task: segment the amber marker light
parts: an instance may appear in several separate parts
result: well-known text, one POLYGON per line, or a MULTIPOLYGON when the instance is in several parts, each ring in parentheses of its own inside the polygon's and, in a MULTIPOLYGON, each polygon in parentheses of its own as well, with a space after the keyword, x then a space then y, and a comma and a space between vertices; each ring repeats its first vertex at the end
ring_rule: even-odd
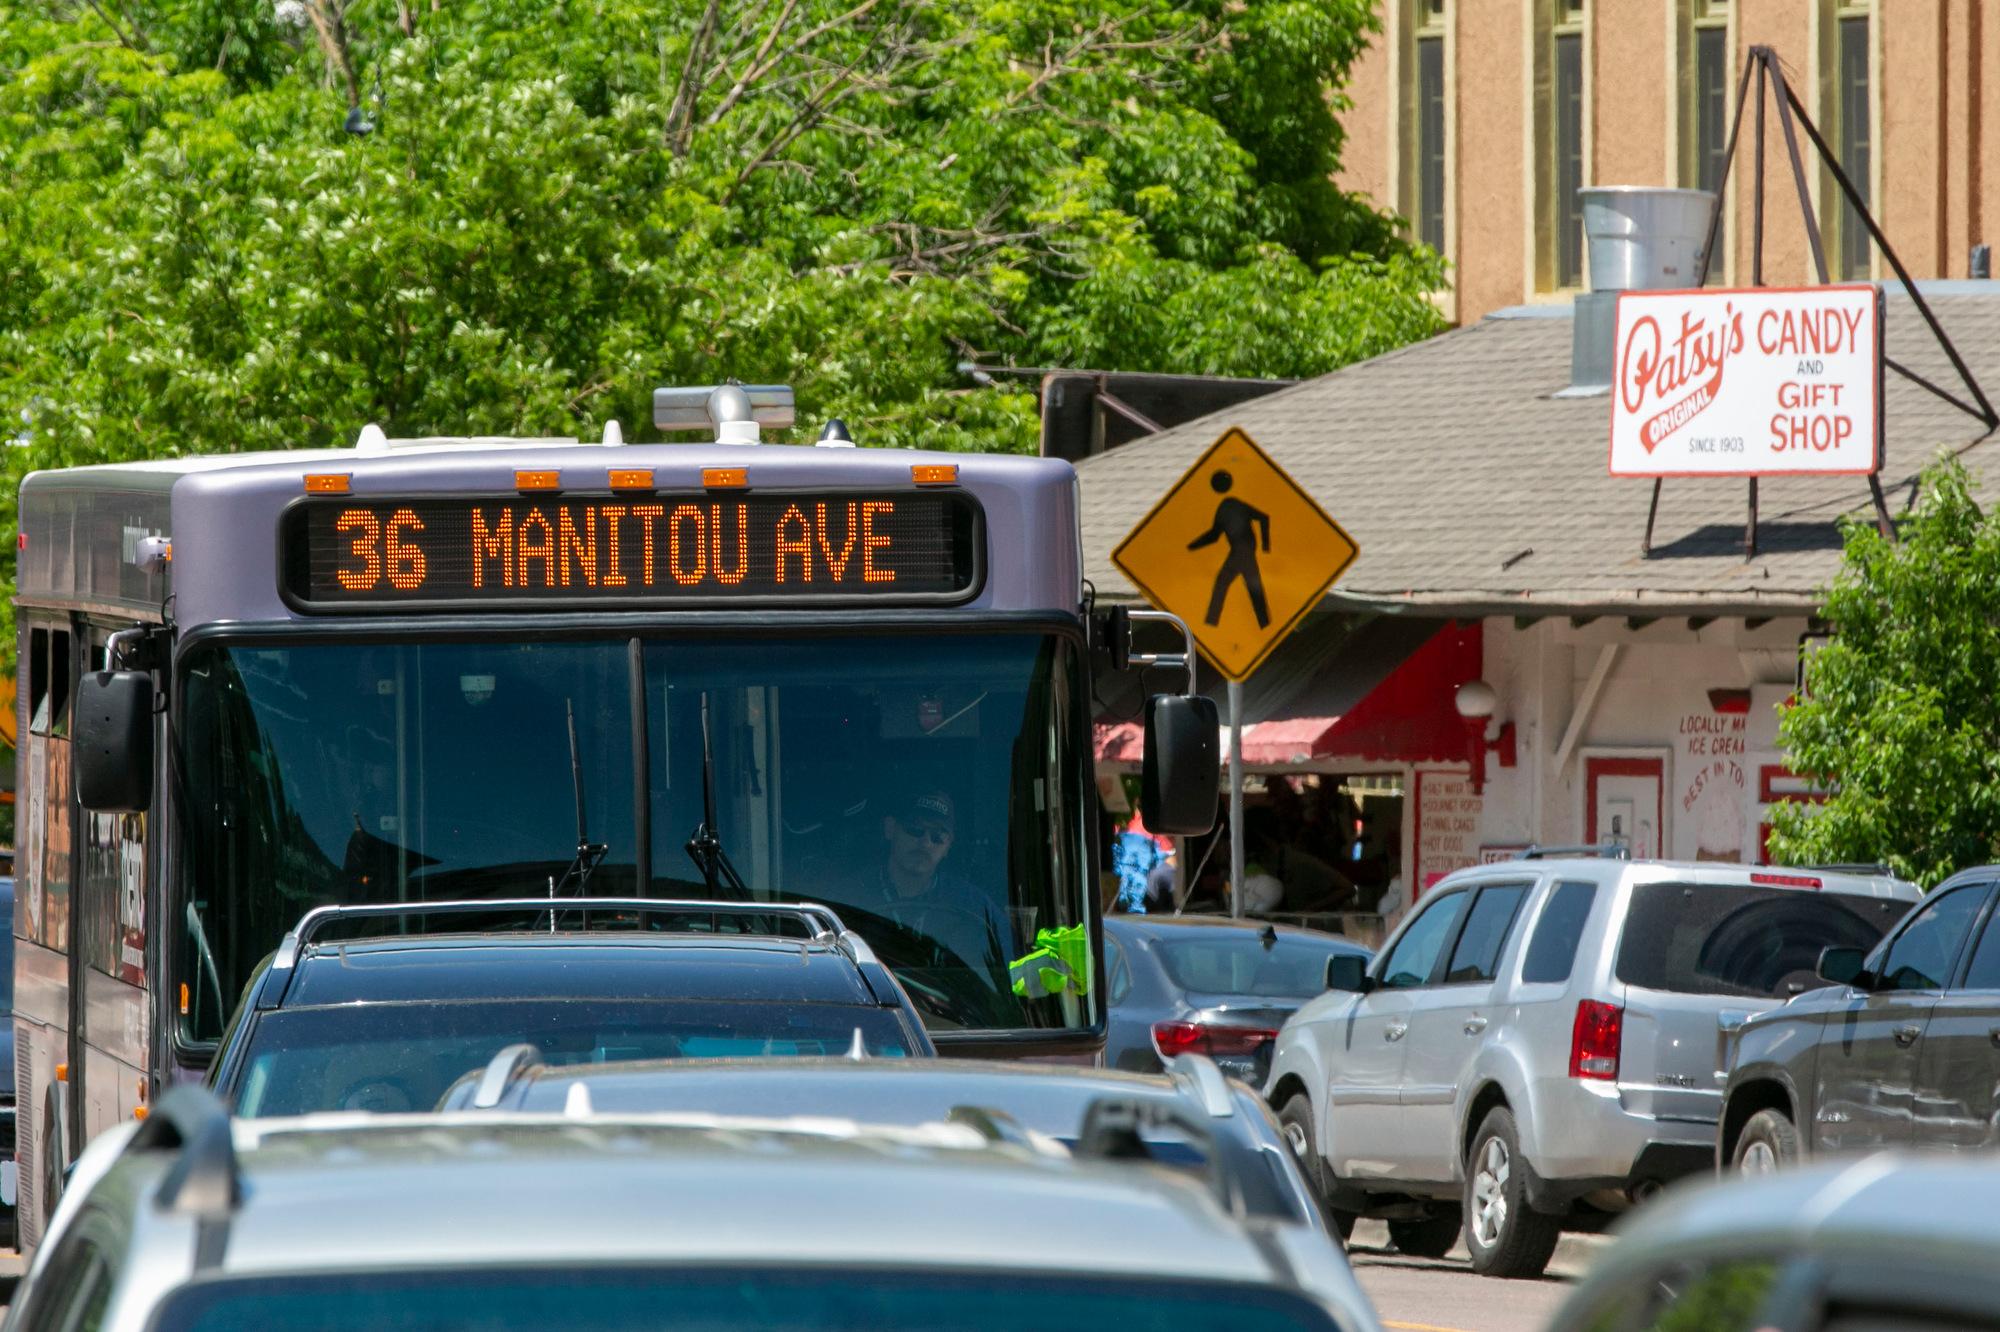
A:
POLYGON ((66 1061, 55 1065, 55 1080, 60 1083, 67 1083, 69 1074, 69 1065, 66 1061))
POLYGON ((181 1015, 188 1015, 190 1010, 190 995, 188 983, 182 982, 179 987, 179 1011, 181 1015))
POLYGON ((954 464, 920 464, 911 466, 912 481, 920 485, 956 484, 958 467, 954 464))
POLYGON ((515 474, 517 489, 523 492, 543 492, 560 490, 560 472, 555 470, 517 470, 515 474))
POLYGON ((144 1121, 148 1116, 148 1107, 144 1105, 139 1105, 134 1108, 133 1113, 133 1118, 138 1121, 144 1121))
POLYGON ((612 469, 609 473, 609 487, 613 490, 651 490, 655 488, 654 473, 651 469, 612 469))
POLYGON ((307 494, 345 494, 351 491, 351 474, 339 473, 337 474, 307 474, 304 478, 304 489, 307 494))
POLYGON ((740 468, 705 468, 702 473, 702 483, 705 488, 713 489, 747 488, 747 470, 740 468))

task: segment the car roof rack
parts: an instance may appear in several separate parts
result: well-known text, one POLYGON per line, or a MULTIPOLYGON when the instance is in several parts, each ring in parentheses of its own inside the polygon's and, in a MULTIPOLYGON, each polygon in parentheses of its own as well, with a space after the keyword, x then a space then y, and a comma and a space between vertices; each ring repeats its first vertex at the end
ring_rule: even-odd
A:
MULTIPOLYGON (((806 937, 795 942, 836 949, 863 970, 882 965, 867 943, 846 926, 832 907, 812 902, 738 902, 688 899, 602 897, 527 897, 395 903, 332 905, 310 909, 283 938, 273 956, 270 970, 280 983, 259 987, 254 1006, 262 1012, 280 1007, 298 959, 328 926, 345 921, 398 919, 436 915, 518 912, 549 916, 552 930, 556 913, 610 911, 676 915, 710 915, 712 925, 720 916, 775 917, 798 921, 806 927, 806 937)), ((796 936, 774 935, 768 937, 792 939, 796 936)))
POLYGON ((1303 1225, 1306 1220, 1289 1191, 1281 1187, 1273 1166, 1261 1149, 1233 1133, 1216 1130, 1216 1114, 1194 1115, 1184 1104, 1109 1094, 1089 1104, 1072 1154, 1081 1159, 1152 1161, 1157 1159, 1147 1135, 1168 1128, 1185 1135, 1204 1151, 1208 1186, 1224 1210, 1240 1217, 1259 1217, 1303 1225))
POLYGON ((1531 845, 1517 852, 1513 859, 1520 860, 1578 857, 1598 857, 1608 859, 1630 860, 1631 855, 1629 846, 1623 843, 1607 842, 1598 844, 1551 845, 1531 845))
POLYGON ((571 898, 524 897, 399 903, 332 905, 310 909, 281 943, 273 960, 273 969, 287 969, 325 928, 337 922, 370 919, 393 919, 417 916, 503 912, 547 913, 585 911, 617 911, 680 915, 776 916, 797 920, 809 927, 809 939, 837 943, 842 935, 851 933, 833 909, 820 903, 736 902, 688 899, 589 897, 571 898))
POLYGON ((220 1265, 226 1248, 230 1222, 243 1197, 242 1177, 227 1107, 207 1088, 191 1084, 174 1087, 154 1103, 119 1153, 119 1158, 158 1151, 176 1153, 157 1189, 155 1205, 162 1210, 191 1218, 197 1226, 193 1268, 200 1272, 220 1265))

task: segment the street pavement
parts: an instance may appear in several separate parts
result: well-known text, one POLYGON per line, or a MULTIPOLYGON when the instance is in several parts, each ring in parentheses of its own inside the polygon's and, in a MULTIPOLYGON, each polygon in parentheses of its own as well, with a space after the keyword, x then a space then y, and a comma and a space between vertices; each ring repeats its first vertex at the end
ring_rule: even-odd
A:
POLYGON ((1566 1236, 1546 1279, 1535 1281, 1498 1280, 1472 1274, 1462 1245, 1440 1260, 1404 1257, 1392 1250, 1382 1223, 1358 1222, 1349 1246, 1349 1262, 1387 1329, 1397 1332, 1540 1332, 1588 1266, 1591 1256, 1605 1241, 1593 1236, 1566 1236))

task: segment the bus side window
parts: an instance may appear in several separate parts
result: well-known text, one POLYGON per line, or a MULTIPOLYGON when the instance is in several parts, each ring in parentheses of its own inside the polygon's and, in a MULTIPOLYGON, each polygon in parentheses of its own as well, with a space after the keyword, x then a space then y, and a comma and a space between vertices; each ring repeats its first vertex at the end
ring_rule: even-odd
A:
POLYGON ((30 732, 37 735, 67 737, 69 728, 68 705, 71 690, 70 671, 70 634, 64 630, 37 629, 31 630, 30 699, 30 732))

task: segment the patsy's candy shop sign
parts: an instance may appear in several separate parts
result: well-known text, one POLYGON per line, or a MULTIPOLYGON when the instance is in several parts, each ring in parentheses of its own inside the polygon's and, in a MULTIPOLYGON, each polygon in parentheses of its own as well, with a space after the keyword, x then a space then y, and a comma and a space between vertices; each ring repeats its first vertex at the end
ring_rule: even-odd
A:
POLYGON ((1755 476, 1809 473, 1860 474, 1878 471, 1882 392, 1881 295, 1871 284, 1793 289, 1768 288, 1620 293, 1617 307, 1609 469, 1613 476, 1755 476))

